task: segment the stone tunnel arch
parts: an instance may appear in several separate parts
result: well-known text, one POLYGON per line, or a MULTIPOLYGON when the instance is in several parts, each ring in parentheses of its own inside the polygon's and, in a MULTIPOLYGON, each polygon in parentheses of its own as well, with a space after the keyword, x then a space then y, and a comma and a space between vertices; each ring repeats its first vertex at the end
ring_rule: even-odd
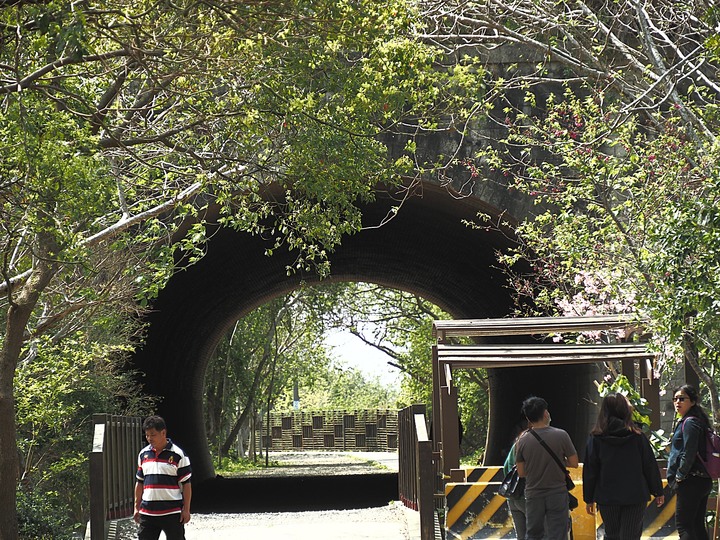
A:
MULTIPOLYGON (((146 343, 134 356, 134 367, 141 372, 146 393, 161 397, 157 412, 167 418, 169 435, 191 454, 196 482, 214 477, 203 421, 203 390, 205 369, 218 341, 236 320, 276 296, 290 292, 304 282, 318 282, 317 276, 300 273, 288 276, 285 268, 291 261, 290 254, 275 253, 271 258, 263 254, 270 243, 258 237, 219 228, 209 242, 206 255, 199 263, 175 275, 157 298, 150 315, 146 343)), ((495 252, 508 246, 512 240, 499 231, 470 229, 462 220, 473 220, 479 210, 497 217, 502 212, 476 197, 456 197, 440 186, 425 184, 421 194, 408 199, 395 218, 379 228, 370 228, 345 239, 332 255, 332 280, 370 282, 415 293, 435 303, 456 318, 503 317, 511 313, 511 301, 503 274, 497 268, 495 252)), ((516 405, 530 393, 542 393, 543 389, 562 395, 564 390, 555 383, 560 378, 566 387, 581 390, 592 381, 586 371, 580 370, 559 378, 555 375, 522 377, 516 369, 512 374, 495 376, 490 379, 516 405)), ((363 209, 364 224, 378 224, 397 201, 379 191, 377 200, 363 209)), ((495 445, 489 443, 486 462, 498 461, 504 440, 495 445)), ((561 404, 564 410, 577 410, 577 391, 573 391, 570 402, 561 404)), ((501 423, 503 410, 492 412, 490 426, 496 420, 501 423)), ((513 423, 516 406, 504 415, 513 423)))

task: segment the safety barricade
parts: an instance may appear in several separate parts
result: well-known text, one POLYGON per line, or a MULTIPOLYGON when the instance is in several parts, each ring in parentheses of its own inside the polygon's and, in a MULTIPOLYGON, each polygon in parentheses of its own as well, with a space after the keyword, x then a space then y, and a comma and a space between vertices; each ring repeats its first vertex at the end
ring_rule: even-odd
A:
MULTIPOLYGON (((675 507, 676 499, 674 493, 668 488, 665 480, 663 480, 665 501, 664 505, 658 508, 654 501, 650 501, 644 515, 643 528, 643 538, 677 538, 677 531, 675 527, 675 507)), ((601 521, 599 512, 597 516, 599 527, 601 521)))
MULTIPOLYGON (((675 526, 675 505, 676 501, 674 493, 667 486, 665 480, 663 480, 665 501, 662 507, 657 507, 654 500, 650 501, 644 515, 642 539, 654 539, 677 538, 677 532, 675 526)), ((599 512, 596 512, 595 519, 596 538, 600 538, 604 537, 602 518, 599 512)), ((585 506, 582 502, 581 493, 580 495, 581 507, 583 512, 585 512, 585 506)), ((574 538, 579 538, 576 534, 574 538)))
POLYGON ((496 491, 500 484, 496 477, 498 473, 502 476, 502 467, 488 467, 481 471, 479 467, 473 471, 473 475, 479 475, 478 481, 470 482, 448 482, 445 486, 445 496, 446 504, 445 519, 446 539, 455 539, 459 540, 487 538, 512 538, 514 534, 513 524, 509 514, 506 499, 497 495, 496 491))
MULTIPOLYGON (((455 479, 462 475, 463 481, 445 483, 445 538, 456 540, 471 540, 493 538, 516 538, 512 521, 505 498, 496 494, 503 477, 502 467, 496 466, 488 467, 475 467, 453 471, 455 479)), ((582 496, 582 463, 579 468, 569 470, 576 486, 571 493, 580 501, 579 506, 571 512, 573 540, 595 540, 602 535, 602 522, 599 512, 594 516, 587 514, 582 496)), ((677 537, 674 523, 675 503, 675 496, 666 486, 665 491, 665 504, 659 508, 651 501, 645 514, 643 526, 643 539, 677 537)))

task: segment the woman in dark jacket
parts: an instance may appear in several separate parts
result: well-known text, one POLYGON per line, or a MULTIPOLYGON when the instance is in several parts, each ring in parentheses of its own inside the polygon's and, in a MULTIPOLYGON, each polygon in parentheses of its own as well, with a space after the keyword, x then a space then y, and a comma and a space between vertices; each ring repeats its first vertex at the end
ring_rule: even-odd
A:
POLYGON ((705 517, 708 498, 712 487, 712 481, 698 457, 698 451, 704 456, 706 431, 710 424, 710 419, 698 403, 698 392, 693 386, 684 385, 674 390, 673 401, 678 418, 672 439, 666 477, 669 485, 677 493, 675 518, 680 540, 707 540, 705 517))
POLYGON ((605 540, 624 540, 641 539, 643 515, 651 494, 655 496, 658 507, 664 504, 662 483, 658 466, 648 440, 632 422, 632 407, 623 394, 609 394, 603 399, 596 424, 587 442, 583 470, 583 496, 588 514, 594 514, 596 503, 605 525, 605 540))

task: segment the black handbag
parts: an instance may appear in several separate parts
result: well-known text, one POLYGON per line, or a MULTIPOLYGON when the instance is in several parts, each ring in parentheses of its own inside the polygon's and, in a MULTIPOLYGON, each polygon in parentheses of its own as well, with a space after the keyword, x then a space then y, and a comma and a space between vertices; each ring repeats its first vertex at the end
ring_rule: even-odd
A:
MULTIPOLYGON (((569 492, 576 487, 571 477, 569 472, 554 452, 549 447, 545 442, 534 430, 530 430, 530 431, 553 458, 564 473, 566 485, 568 491, 569 492)), ((579 504, 578 499, 568 492, 569 504, 570 510, 577 508, 579 504)))
POLYGON ((511 499, 518 499, 524 497, 525 478, 519 476, 516 465, 515 464, 504 478, 497 492, 500 496, 511 499))

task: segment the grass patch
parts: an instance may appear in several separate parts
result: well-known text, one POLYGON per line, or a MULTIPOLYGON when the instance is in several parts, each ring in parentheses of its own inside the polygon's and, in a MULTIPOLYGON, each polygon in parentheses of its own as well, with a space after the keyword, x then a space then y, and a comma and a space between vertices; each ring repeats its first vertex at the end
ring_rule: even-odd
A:
MULTIPOLYGON (((215 462, 215 469, 217 474, 222 475, 227 475, 240 474, 244 472, 262 469, 266 469, 264 457, 255 461, 245 458, 225 457, 219 463, 215 462)), ((280 463, 274 460, 269 460, 267 468, 272 467, 281 467, 280 463)))

